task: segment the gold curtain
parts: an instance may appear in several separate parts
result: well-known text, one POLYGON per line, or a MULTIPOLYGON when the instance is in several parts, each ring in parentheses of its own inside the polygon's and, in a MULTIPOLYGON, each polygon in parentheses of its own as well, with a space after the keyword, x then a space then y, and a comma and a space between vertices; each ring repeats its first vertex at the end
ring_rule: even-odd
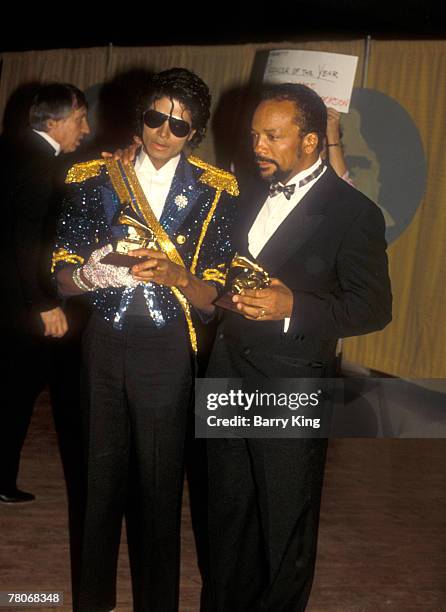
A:
MULTIPOLYGON (((380 91, 394 98, 408 111, 420 132, 427 160, 427 183, 424 198, 411 224, 388 249, 394 301, 393 322, 382 332, 344 341, 344 351, 347 359, 380 371, 403 377, 424 378, 441 378, 446 376, 446 199, 445 144, 446 140, 444 115, 446 107, 446 41, 373 41, 371 51, 367 86, 380 91)), ((400 136, 395 133, 393 139, 400 136)))
MULTIPOLYGON (((144 69, 156 71, 178 66, 186 67, 201 76, 209 86, 213 96, 212 110, 214 111, 222 94, 247 84, 249 80, 256 52, 263 49, 278 48, 299 48, 330 51, 355 55, 361 55, 364 47, 363 41, 291 42, 258 45, 196 46, 167 46, 140 48, 113 47, 82 49, 66 49, 2 54, 3 68, 1 77, 0 102, 0 112, 2 116, 8 99, 19 85, 34 81, 63 81, 72 83, 82 89, 111 80, 124 72, 139 69, 144 69)), ((215 163, 216 155, 213 131, 212 127, 197 153, 211 163, 215 163)), ((239 114, 243 109, 243 99, 235 99, 231 123, 236 124, 239 114)), ((361 75, 361 60, 355 84, 359 87, 361 75)))
MULTIPOLYGON (((443 169, 442 151, 445 141, 443 114, 446 107, 446 41, 372 41, 367 85, 393 97, 408 111, 420 131, 428 163, 427 187, 423 202, 410 225, 389 249, 389 255, 394 297, 394 321, 382 332, 344 341, 344 351, 347 359, 384 372, 405 377, 444 377, 446 370, 446 292, 442 283, 446 276, 446 259, 443 254, 446 231, 446 174, 443 169)), ((83 89, 112 79, 122 72, 140 68, 158 70, 176 66, 183 66, 195 71, 208 83, 213 94, 213 109, 217 106, 223 93, 248 83, 257 50, 277 48, 294 48, 344 53, 359 56, 355 87, 361 86, 364 51, 364 40, 346 41, 300 41, 267 44, 205 47, 185 46, 134 48, 113 47, 71 50, 60 50, 3 54, 0 97, 0 113, 3 113, 8 98, 19 85, 36 80, 61 80, 73 83, 83 89)), ((217 158, 212 128, 198 153, 212 163, 217 158)), ((236 104, 231 122, 236 122, 244 104, 240 99, 240 105, 236 104)))
POLYGON ((1 55, 2 65, 0 96, 0 114, 3 115, 7 101, 12 93, 20 86, 29 82, 42 81, 58 81, 72 83, 82 89, 103 81, 107 71, 107 62, 109 54, 108 48, 90 48, 86 49, 64 49, 44 51, 34 51, 15 53, 5 53, 1 55))

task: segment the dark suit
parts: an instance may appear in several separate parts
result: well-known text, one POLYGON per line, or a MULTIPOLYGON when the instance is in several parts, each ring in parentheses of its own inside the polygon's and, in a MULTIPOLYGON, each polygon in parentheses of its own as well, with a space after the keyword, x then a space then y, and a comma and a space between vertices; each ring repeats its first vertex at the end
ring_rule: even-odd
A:
MULTIPOLYGON (((280 279, 293 293, 295 301, 288 333, 283 334, 283 321, 250 321, 235 313, 224 311, 207 376, 241 378, 261 383, 263 378, 308 378, 334 375, 335 349, 338 338, 368 333, 383 328, 391 319, 391 297, 385 249, 384 222, 380 210, 363 195, 348 185, 328 168, 270 238, 256 259, 272 276, 280 279)), ((314 568, 320 500, 327 441, 321 439, 208 439, 210 496, 211 587, 208 608, 213 612, 266 610, 276 612, 304 610, 309 596, 314 568)), ((268 194, 266 184, 258 184, 245 194, 240 206, 243 215, 236 244, 239 252, 247 254, 247 235, 268 194)))
MULTIPOLYGON (((9 490, 15 488, 21 452, 36 399, 45 386, 49 385, 53 413, 70 501, 70 516, 73 524, 73 510, 81 501, 81 483, 79 434, 80 428, 78 395, 79 391, 79 344, 76 340, 76 328, 72 325, 69 333, 62 340, 44 337, 40 313, 62 305, 50 278, 52 235, 63 183, 64 160, 56 157, 53 147, 39 135, 29 129, 21 142, 4 150, 5 159, 2 164, 2 216, 0 245, 1 253, 0 282, 2 289, 0 316, 1 335, 7 357, 4 370, 8 387, 4 392, 4 406, 0 419, 0 490, 9 490)), ((81 319, 79 311, 72 302, 73 317, 67 316, 68 320, 81 319)))
POLYGON ((21 142, 4 153, 9 156, 3 161, 2 180, 2 238, 0 246, 2 253, 2 287, 8 287, 2 300, 2 328, 14 327, 24 331, 38 333, 42 329, 38 312, 56 308, 59 302, 49 282, 48 267, 45 275, 42 254, 44 248, 45 224, 53 197, 55 176, 58 163, 54 150, 50 144, 39 135, 30 130, 21 142))
POLYGON ((9 358, 6 365, 11 393, 11 404, 9 409, 3 413, 2 442, 0 451, 2 455, 0 483, 1 488, 10 488, 15 486, 19 466, 20 454, 31 416, 34 403, 51 373, 51 346, 55 341, 43 337, 43 326, 39 313, 59 306, 59 301, 49 279, 49 252, 50 244, 46 244, 48 229, 47 223, 54 196, 54 184, 58 161, 51 145, 39 135, 29 130, 22 141, 8 151, 8 156, 3 165, 2 237, 0 243, 2 252, 1 283, 4 292, 1 304, 1 321, 2 337, 8 347, 9 358))

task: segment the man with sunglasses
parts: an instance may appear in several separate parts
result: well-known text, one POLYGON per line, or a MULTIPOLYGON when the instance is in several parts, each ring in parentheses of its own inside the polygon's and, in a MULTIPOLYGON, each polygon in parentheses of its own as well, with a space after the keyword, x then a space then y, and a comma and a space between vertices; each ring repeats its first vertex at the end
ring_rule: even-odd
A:
POLYGON ((63 295, 86 293, 95 309, 84 337, 84 376, 87 449, 87 495, 79 601, 74 602, 74 610, 85 612, 108 611, 116 605, 116 573, 122 519, 125 515, 135 610, 177 611, 179 583, 179 536, 183 472, 183 452, 193 379, 193 356, 197 349, 192 310, 204 320, 212 314, 218 287, 223 286, 230 250, 230 233, 238 188, 233 176, 194 157, 186 157, 184 148, 197 146, 205 135, 211 100, 206 84, 186 69, 172 69, 155 75, 137 110, 141 149, 133 165, 111 160, 97 160, 74 166, 66 176, 69 192, 59 224, 54 259, 54 268, 59 289, 63 295), (117 241, 130 233, 126 225, 116 221, 124 211, 126 220, 152 229, 152 247, 133 250, 135 264, 115 265, 103 261, 117 241))

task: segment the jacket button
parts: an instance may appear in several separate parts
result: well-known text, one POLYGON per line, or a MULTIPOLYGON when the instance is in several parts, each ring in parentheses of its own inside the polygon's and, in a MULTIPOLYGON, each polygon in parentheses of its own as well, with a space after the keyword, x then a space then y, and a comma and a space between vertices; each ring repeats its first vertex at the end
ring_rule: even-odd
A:
POLYGON ((245 348, 243 352, 244 352, 245 355, 249 355, 251 351, 251 349, 249 348, 245 348))
POLYGON ((179 234, 176 239, 177 243, 181 245, 183 245, 186 241, 186 237, 183 235, 179 234))

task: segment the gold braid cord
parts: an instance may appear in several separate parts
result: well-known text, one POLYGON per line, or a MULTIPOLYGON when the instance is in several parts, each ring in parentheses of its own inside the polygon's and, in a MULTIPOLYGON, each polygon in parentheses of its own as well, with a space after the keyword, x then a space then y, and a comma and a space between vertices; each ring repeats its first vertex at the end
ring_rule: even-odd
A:
MULTIPOLYGON (((189 156, 188 161, 197 167, 204 170, 199 179, 199 181, 216 189, 216 194, 213 201, 207 216, 203 224, 194 255, 191 267, 191 272, 195 275, 199 254, 210 223, 214 214, 221 195, 222 191, 226 191, 233 196, 239 196, 239 191, 237 181, 234 175, 209 164, 194 156, 189 156)), ((208 280, 219 280, 215 278, 208 280)), ((207 280, 203 275, 204 280, 207 280)))
POLYGON ((52 258, 51 273, 53 273, 58 262, 62 262, 61 261, 72 264, 78 264, 82 265, 84 262, 84 258, 76 254, 70 252, 65 249, 60 249, 57 251, 53 252, 52 258))
POLYGON ((194 255, 190 270, 194 275, 196 270, 199 255, 201 248, 203 242, 214 213, 222 192, 220 189, 217 189, 216 194, 202 227, 200 235, 194 255))
POLYGON ((226 273, 218 268, 225 269, 225 264, 220 264, 215 268, 210 268, 205 270, 203 274, 203 280, 208 281, 214 281, 219 283, 224 286, 226 281, 226 273))

